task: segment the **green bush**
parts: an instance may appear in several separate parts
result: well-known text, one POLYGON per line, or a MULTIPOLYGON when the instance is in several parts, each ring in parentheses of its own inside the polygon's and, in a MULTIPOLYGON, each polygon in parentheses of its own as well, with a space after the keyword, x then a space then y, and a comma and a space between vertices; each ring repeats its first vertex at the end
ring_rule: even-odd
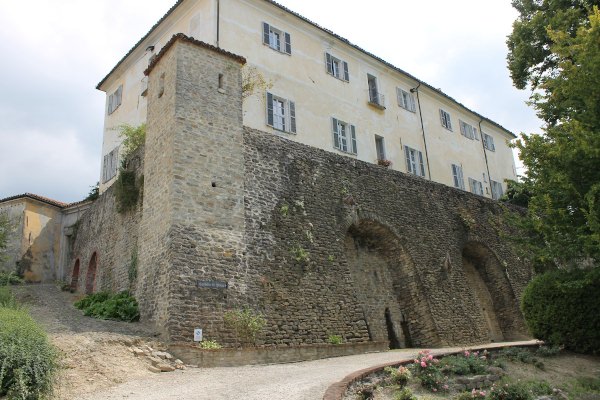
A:
POLYGON ((413 395, 412 391, 408 388, 404 387, 406 388, 403 388, 399 391, 394 394, 394 400, 417 400, 417 397, 413 395))
POLYGON ((7 286, 3 286, 5 287, 0 287, 0 307, 14 309, 20 309, 21 307, 16 301, 9 287, 7 286))
POLYGON ((499 383, 501 384, 493 385, 488 394, 488 400, 532 400, 533 396, 526 386, 526 385, 519 383, 499 383))
POLYGON ((462 355, 446 356, 440 360, 440 364, 442 371, 451 373, 457 375, 468 375, 473 374, 477 375, 484 374, 487 370, 488 363, 487 362, 487 357, 476 352, 465 351, 462 355))
POLYGON ((248 308, 244 308, 243 310, 232 310, 225 312, 223 317, 224 319, 225 326, 232 329, 242 344, 254 344, 257 336, 262 330, 266 324, 266 321, 262 315, 254 312, 248 308))
POLYGON ((200 348, 205 349, 221 349, 222 347, 217 341, 213 340, 205 340, 201 342, 200 343, 200 348))
POLYGON ((139 320, 140 315, 137 301, 128 291, 124 291, 117 294, 112 294, 108 292, 100 292, 89 295, 78 301, 74 305, 79 309, 83 310, 84 315, 100 319, 120 320, 130 322, 139 320))
POLYGON ((0 272, 0 286, 12 285, 16 285, 24 283, 24 280, 15 274, 14 273, 0 272))
POLYGON ((45 332, 29 315, 25 310, 18 310, 0 307, 0 397, 6 396, 10 399, 32 400, 44 398, 51 393, 54 376, 57 369, 57 354, 49 342, 45 332))
POLYGON ((329 344, 338 345, 339 345, 343 343, 343 339, 341 335, 329 335, 327 341, 329 344))
POLYGON ((543 340, 551 345, 563 345, 568 349, 578 352, 596 354, 600 352, 600 297, 600 268, 594 268, 590 270, 556 271, 549 272, 535 278, 525 290, 522 301, 522 308, 524 316, 531 332, 537 338, 543 340))

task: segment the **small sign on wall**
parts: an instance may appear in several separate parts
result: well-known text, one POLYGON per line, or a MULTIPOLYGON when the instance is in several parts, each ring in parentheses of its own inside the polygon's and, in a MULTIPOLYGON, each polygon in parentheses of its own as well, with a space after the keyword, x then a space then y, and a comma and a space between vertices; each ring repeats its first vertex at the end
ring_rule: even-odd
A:
POLYGON ((196 342, 200 342, 202 341, 203 333, 202 329, 200 328, 195 328, 194 331, 194 341, 196 342))

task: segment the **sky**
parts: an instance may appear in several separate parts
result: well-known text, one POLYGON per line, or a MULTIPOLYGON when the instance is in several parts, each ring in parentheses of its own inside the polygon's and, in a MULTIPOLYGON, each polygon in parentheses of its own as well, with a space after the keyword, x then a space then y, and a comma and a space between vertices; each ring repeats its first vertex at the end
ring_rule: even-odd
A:
MULTIPOLYGON (((66 202, 82 200, 98 180, 100 173, 105 94, 95 89, 97 84, 127 52, 174 4, 176 0, 0 0, 0 153, 0 198, 29 192, 66 202)), ((513 88, 506 65, 506 39, 518 14, 507 0, 431 0, 409 1, 373 0, 366 2, 350 2, 346 0, 278 0, 281 4, 437 88, 474 110, 514 132, 539 133, 542 123, 525 103, 530 93, 513 88)))

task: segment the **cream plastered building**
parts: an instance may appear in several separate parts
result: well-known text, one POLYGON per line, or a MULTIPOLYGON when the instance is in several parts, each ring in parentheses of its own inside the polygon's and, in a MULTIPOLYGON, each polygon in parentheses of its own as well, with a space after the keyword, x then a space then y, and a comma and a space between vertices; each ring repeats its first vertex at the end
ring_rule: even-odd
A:
POLYGON ((446 94, 271 0, 179 0, 165 15, 129 52, 96 87, 107 93, 100 184, 101 193, 113 183, 118 172, 120 142, 118 127, 122 124, 138 125, 145 122, 147 109, 145 71, 150 61, 175 33, 182 33, 246 58, 243 112, 244 125, 288 138, 295 141, 418 176, 488 197, 499 198, 505 189, 507 179, 517 180, 513 154, 508 142, 516 137, 500 125, 467 108, 446 94))

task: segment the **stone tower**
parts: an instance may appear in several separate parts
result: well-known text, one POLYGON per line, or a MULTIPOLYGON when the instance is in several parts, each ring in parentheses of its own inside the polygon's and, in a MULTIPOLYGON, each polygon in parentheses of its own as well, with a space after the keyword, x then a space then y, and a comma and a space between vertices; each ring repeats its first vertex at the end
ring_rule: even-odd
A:
POLYGON ((146 72, 149 78, 143 209, 139 240, 139 258, 137 295, 144 318, 154 320, 168 335, 171 340, 190 341, 195 327, 203 328, 205 337, 211 337, 220 331, 224 306, 243 292, 242 266, 244 226, 244 176, 241 68, 246 59, 180 34, 173 37, 152 62, 146 72))

